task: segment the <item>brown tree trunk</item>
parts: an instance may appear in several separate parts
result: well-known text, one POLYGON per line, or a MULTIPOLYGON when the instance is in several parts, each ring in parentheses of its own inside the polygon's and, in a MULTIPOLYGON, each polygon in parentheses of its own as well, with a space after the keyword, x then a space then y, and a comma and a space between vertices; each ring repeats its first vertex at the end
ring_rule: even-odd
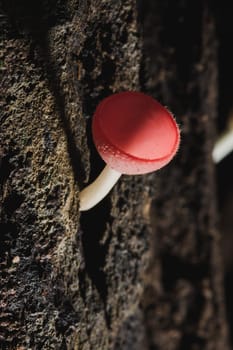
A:
POLYGON ((223 288, 223 272, 220 253, 219 236, 216 226, 215 181, 211 153, 214 139, 217 102, 217 50, 214 14, 207 1, 194 1, 150 0, 136 3, 132 0, 58 1, 3 0, 1 6, 1 96, 3 96, 0 132, 0 193, 1 199, 0 250, 1 282, 0 301, 0 349, 99 349, 103 350, 196 349, 228 349, 223 288), (123 90, 142 90, 160 100, 174 112, 182 130, 182 144, 175 162, 157 173, 143 176, 123 176, 108 197, 93 209, 80 215, 78 198, 79 190, 96 177, 104 165, 94 147, 91 135, 91 118, 98 102, 105 96, 123 90))

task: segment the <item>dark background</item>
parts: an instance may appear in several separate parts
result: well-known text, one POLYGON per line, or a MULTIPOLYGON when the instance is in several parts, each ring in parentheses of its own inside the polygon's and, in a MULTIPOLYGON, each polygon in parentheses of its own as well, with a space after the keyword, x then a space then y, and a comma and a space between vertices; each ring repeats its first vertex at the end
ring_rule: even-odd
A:
MULTIPOLYGON (((226 1, 221 2, 215 1, 214 4, 214 8, 216 19, 216 29, 218 37, 218 67, 219 71, 218 86, 218 92, 219 96, 217 126, 219 133, 223 132, 227 127, 230 121, 232 121, 232 101, 233 83, 232 85, 233 70, 232 65, 233 53, 228 44, 232 37, 233 33, 233 29, 231 23, 233 16, 233 11, 232 4, 226 1)), ((220 229, 223 241, 223 254, 225 265, 225 288, 227 309, 227 314, 230 326, 230 333, 232 338, 233 330, 233 306, 232 302, 233 282, 233 262, 232 258, 233 254, 232 238, 233 234, 233 223, 232 219, 233 187, 232 183, 233 171, 233 154, 231 154, 226 158, 216 167, 217 175, 217 189, 218 209, 220 221, 220 229)))

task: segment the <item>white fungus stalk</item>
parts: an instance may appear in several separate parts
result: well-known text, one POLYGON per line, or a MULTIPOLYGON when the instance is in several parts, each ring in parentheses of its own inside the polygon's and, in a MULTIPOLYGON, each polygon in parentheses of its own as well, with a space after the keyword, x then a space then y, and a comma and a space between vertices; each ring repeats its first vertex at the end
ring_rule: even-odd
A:
POLYGON ((229 154, 233 151, 233 129, 230 129, 221 136, 217 141, 214 147, 212 154, 212 156, 214 163, 218 163, 222 160, 229 154))
POLYGON ((85 211, 90 209, 96 205, 98 203, 107 195, 118 180, 122 174, 117 171, 111 168, 107 165, 106 165, 102 172, 100 174, 93 183, 92 183, 81 191, 80 196, 80 211, 85 211))

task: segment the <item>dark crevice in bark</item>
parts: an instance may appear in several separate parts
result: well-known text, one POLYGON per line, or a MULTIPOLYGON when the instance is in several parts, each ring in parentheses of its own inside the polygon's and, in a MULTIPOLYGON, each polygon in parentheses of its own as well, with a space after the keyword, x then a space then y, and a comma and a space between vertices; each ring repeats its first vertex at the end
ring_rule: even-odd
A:
POLYGON ((190 262, 190 263, 186 261, 182 261, 182 258, 163 252, 163 255, 161 256, 162 274, 162 282, 164 287, 166 291, 172 290, 175 286, 177 280, 180 279, 190 280, 193 283, 198 284, 200 280, 204 278, 204 277, 208 272, 209 267, 204 263, 195 264, 190 262), (172 274, 169 272, 173 270, 172 274))
POLYGON ((11 217, 15 210, 17 210, 23 202, 25 198, 25 196, 21 194, 16 193, 18 192, 13 191, 12 193, 7 196, 4 200, 3 205, 3 209, 6 213, 7 217, 11 217))
MULTIPOLYGON (((87 212, 83 212, 80 219, 82 243, 85 265, 85 270, 90 279, 97 290, 102 301, 104 306, 105 317, 107 326, 110 328, 111 326, 111 320, 106 308, 107 303, 108 293, 107 277, 104 269, 106 262, 106 258, 111 240, 110 234, 103 242, 103 233, 106 232, 106 223, 109 223, 110 214, 111 206, 109 198, 105 198, 101 203, 94 208, 87 212)), ((83 294, 85 295, 85 291, 83 294)))
POLYGON ((71 16, 68 9, 66 1, 48 0, 35 1, 25 0, 20 1, 14 0, 2 0, 2 9, 4 14, 8 17, 11 28, 10 32, 12 36, 18 37, 22 37, 26 34, 30 36, 37 41, 41 41, 47 32, 49 28, 50 28, 56 25, 62 24, 71 19, 71 16))
POLYGON ((81 85, 83 90, 83 101, 84 115, 92 116, 97 105, 102 98, 106 97, 112 93, 112 89, 111 87, 113 83, 116 70, 116 62, 112 59, 109 56, 111 48, 112 32, 112 23, 106 24, 97 27, 93 23, 93 30, 86 40, 82 51, 79 58, 83 64, 83 68, 85 69, 85 73, 81 81, 81 85), (101 62, 101 73, 97 75, 95 79, 92 78, 93 71, 96 70, 97 62, 101 62), (102 57, 102 52, 106 52, 108 54, 102 57), (98 37, 98 47, 96 44, 96 40, 98 37), (91 95, 84 93, 91 91, 91 95), (102 92, 100 97, 98 91, 102 92))

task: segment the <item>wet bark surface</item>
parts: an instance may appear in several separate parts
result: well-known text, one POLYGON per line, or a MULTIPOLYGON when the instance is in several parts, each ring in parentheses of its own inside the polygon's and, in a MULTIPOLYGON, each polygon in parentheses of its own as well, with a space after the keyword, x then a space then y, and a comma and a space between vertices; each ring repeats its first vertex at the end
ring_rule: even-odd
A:
POLYGON ((215 13, 207 2, 163 1, 61 1, 44 0, 35 4, 29 0, 1 2, 1 101, 0 154, 0 217, 0 349, 146 349, 228 349, 228 343, 219 234, 217 227, 215 176, 211 156, 214 139, 218 96, 217 75, 217 41, 215 13), (94 147, 91 135, 91 118, 97 104, 105 96, 123 90, 142 90, 158 99, 172 110, 182 130, 182 145, 175 160, 166 168, 156 173, 142 176, 123 176, 108 197, 90 211, 79 214, 78 192, 96 177, 104 165, 94 147))

